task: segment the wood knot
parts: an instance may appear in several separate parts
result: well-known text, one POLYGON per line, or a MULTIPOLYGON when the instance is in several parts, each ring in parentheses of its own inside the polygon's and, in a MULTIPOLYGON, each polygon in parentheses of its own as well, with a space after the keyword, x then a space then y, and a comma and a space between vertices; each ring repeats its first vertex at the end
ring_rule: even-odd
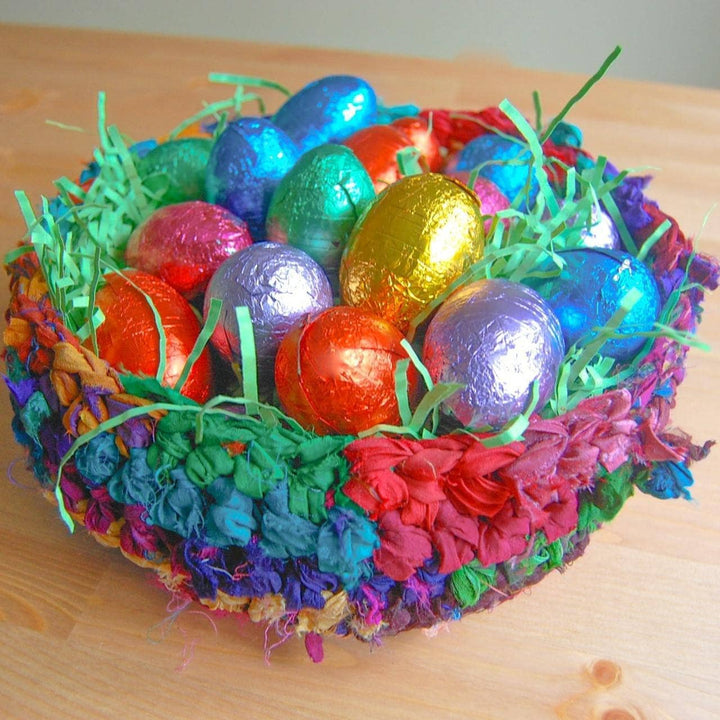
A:
MULTIPOLYGON (((618 664, 610 660, 605 659, 601 659, 596 661, 590 666, 589 671, 590 679, 597 688, 608 689, 620 683, 622 678, 622 669, 618 664)), ((625 716, 606 716, 604 713, 603 720, 625 720, 625 716)))
POLYGON ((600 720, 640 720, 640 716, 633 712, 620 708, 611 708, 604 711, 600 717, 600 720))

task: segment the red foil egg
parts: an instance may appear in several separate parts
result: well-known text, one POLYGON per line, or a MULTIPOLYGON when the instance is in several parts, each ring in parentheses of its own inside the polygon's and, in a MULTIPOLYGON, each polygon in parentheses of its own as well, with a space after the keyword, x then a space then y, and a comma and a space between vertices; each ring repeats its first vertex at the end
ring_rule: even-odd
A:
POLYGON ((403 131, 391 125, 374 125, 362 129, 356 132, 342 143, 352 150, 365 168, 372 181, 376 192, 380 192, 400 178, 401 174, 397 158, 397 154, 402 150, 412 147, 413 143, 403 131))
MULTIPOLYGON (((302 425, 320 434, 355 434, 381 423, 400 424, 400 418, 395 387, 395 370, 397 362, 408 357, 401 343, 403 336, 393 325, 375 315, 355 307, 335 306, 295 325, 281 342, 275 365, 275 379, 278 396, 285 411, 302 425)), ((419 375, 412 364, 408 368, 409 396, 412 400, 417 390, 419 375)))
POLYGON ((213 273, 226 259, 253 243, 246 223, 224 208, 202 201, 189 201, 162 207, 149 216, 131 235, 125 255, 128 265, 161 278, 189 300, 203 293, 213 273))
POLYGON ((396 119, 390 124, 402 131, 420 152, 431 172, 436 172, 440 170, 444 162, 439 141, 434 133, 429 129, 428 122, 423 118, 416 116, 409 116, 396 119))
MULTIPOLYGON (((190 304, 169 285, 157 277, 135 270, 126 270, 123 276, 115 273, 105 276, 105 284, 96 294, 96 305, 105 314, 105 321, 96 329, 99 355, 117 370, 139 375, 156 376, 160 361, 160 339, 154 314, 143 292, 151 299, 159 315, 166 338, 166 365, 162 381, 167 387, 173 387, 179 378, 200 331, 200 323, 190 304)), ((212 371, 209 353, 206 349, 195 363, 181 391, 183 395, 203 404, 212 393, 212 371)), ((92 349, 92 342, 89 338, 84 344, 92 349)))

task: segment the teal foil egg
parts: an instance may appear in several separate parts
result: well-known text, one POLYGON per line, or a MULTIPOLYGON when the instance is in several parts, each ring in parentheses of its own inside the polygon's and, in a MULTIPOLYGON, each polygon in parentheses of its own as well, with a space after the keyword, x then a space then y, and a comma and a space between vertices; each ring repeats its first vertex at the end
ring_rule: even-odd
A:
POLYGON ((340 260, 346 241, 358 218, 375 196, 372 181, 363 166, 350 149, 340 145, 326 144, 306 152, 277 186, 268 211, 266 226, 268 240, 290 244, 303 250, 325 269, 331 281, 336 287, 340 260))
POLYGON ((340 142, 358 130, 374 122, 377 114, 377 99, 373 88, 363 79, 355 76, 335 75, 321 78, 310 83, 288 99, 271 118, 275 125, 285 131, 303 152, 328 142, 340 142))
POLYGON ((151 190, 160 194, 162 203, 166 205, 188 201, 205 199, 205 174, 213 142, 210 138, 185 138, 165 142, 152 149, 137 162, 138 173, 144 184, 151 190))
POLYGON ((298 160, 299 153, 295 144, 283 131, 264 118, 247 117, 231 122, 217 139, 209 157, 206 173, 206 192, 208 201, 225 207, 246 222, 254 241, 264 240, 266 215, 273 194, 277 185, 298 160))
POLYGON ((640 292, 639 298, 616 331, 623 337, 608 340, 600 350, 601 354, 622 362, 631 360, 647 339, 638 333, 651 331, 660 313, 661 305, 657 283, 648 268, 638 259, 626 252, 602 249, 578 249, 558 253, 566 264, 559 275, 545 280, 528 279, 527 283, 548 301, 560 321, 567 347, 581 340, 587 340, 596 334, 596 329, 605 325, 619 309, 628 292, 634 289, 640 292))

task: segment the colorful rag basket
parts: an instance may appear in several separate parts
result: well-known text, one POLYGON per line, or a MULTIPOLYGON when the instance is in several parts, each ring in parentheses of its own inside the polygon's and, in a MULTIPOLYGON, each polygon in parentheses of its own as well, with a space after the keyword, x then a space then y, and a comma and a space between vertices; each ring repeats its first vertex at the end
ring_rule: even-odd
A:
MULTIPOLYGON (((639 357, 614 380, 569 400, 563 413, 531 413, 507 435, 467 431, 387 433, 361 437, 316 435, 279 414, 239 413, 231 398, 215 397, 203 406, 177 397, 150 379, 119 374, 80 342, 52 301, 37 250, 29 243, 8 256, 11 296, 5 333, 6 380, 14 408, 13 429, 47 498, 57 501, 67 524, 81 524, 101 544, 119 549, 133 563, 153 570, 172 594, 215 610, 246 614, 253 621, 274 627, 281 636, 301 636, 313 660, 321 659, 323 635, 353 636, 369 642, 412 628, 428 627, 497 605, 581 556, 592 532, 614 517, 636 489, 660 498, 689 497, 690 465, 709 451, 668 425, 676 391, 684 375, 685 354, 700 317, 704 290, 718 286, 718 264, 697 252, 675 222, 642 194, 646 179, 627 177, 612 190, 612 197, 636 248, 641 248, 661 290, 666 328, 648 341, 639 357)), ((513 123, 495 107, 474 114, 432 110, 434 132, 447 152, 455 151, 489 126, 513 133, 513 123)), ((555 134, 542 148, 565 172, 594 163, 569 132, 555 134)))

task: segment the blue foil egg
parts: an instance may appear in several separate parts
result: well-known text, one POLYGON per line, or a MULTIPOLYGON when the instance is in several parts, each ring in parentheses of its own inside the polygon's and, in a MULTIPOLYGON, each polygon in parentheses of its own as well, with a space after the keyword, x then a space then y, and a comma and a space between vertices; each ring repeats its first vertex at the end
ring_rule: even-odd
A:
POLYGON ((358 130, 374 122, 377 114, 377 99, 373 89, 364 79, 354 76, 336 75, 322 78, 310 83, 287 100, 272 117, 274 124, 286 132, 303 152, 328 142, 339 143, 358 130))
POLYGON ((608 340, 598 352, 622 362, 631 360, 647 340, 637 333, 651 330, 659 315, 661 307, 659 292, 655 279, 647 267, 631 254, 621 251, 601 249, 576 249, 558 253, 566 263, 559 275, 545 280, 530 279, 526 282, 539 292, 549 303, 560 321, 567 346, 594 337, 597 328, 604 326, 619 309, 627 293, 634 288, 640 292, 640 298, 625 317, 617 331, 623 337, 608 340))
POLYGON ((531 399, 533 383, 538 383, 538 410, 548 401, 554 389, 559 368, 565 350, 560 325, 548 303, 534 291, 525 285, 501 279, 484 279, 463 286, 454 292, 440 307, 428 326, 423 349, 423 361, 435 383, 460 383, 465 386, 447 399, 442 408, 453 415, 465 426, 479 427, 486 425, 500 427, 527 409, 531 399))
POLYGON ((520 207, 525 208, 534 205, 539 188, 532 166, 532 156, 526 145, 489 132, 474 139, 459 152, 448 171, 474 171, 477 167, 479 175, 494 183, 511 202, 521 193, 525 196, 529 176, 530 182, 526 199, 520 207))
POLYGON ((300 154, 294 142, 280 129, 266 119, 247 117, 231 122, 218 138, 210 154, 205 179, 207 198, 209 202, 223 206, 246 222, 254 241, 262 241, 265 236, 265 223, 267 212, 274 190, 280 181, 294 165, 300 154))

